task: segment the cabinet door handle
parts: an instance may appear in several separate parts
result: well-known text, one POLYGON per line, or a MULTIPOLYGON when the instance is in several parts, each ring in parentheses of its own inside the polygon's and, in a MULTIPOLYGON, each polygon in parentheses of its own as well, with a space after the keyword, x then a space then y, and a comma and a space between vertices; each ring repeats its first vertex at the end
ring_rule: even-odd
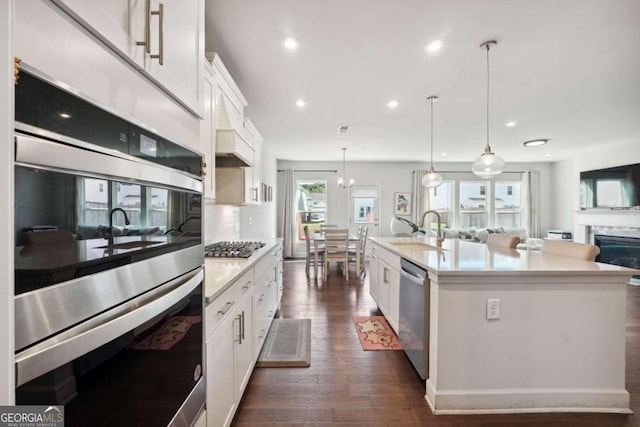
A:
POLYGON ((245 338, 245 313, 246 312, 242 311, 241 318, 241 339, 244 340, 245 338))
POLYGON ((149 58, 155 59, 159 59, 159 65, 163 65, 163 24, 163 15, 164 17, 163 8, 163 4, 159 2, 159 9, 156 11, 151 11, 149 15, 158 15, 159 19, 159 32, 158 37, 159 41, 158 54, 151 54, 149 58))
POLYGON ((258 187, 256 187, 251 189, 253 190, 251 191, 255 192, 255 197, 254 197, 251 199, 257 202, 259 197, 258 198, 259 194, 258 187))
POLYGON ((238 322, 238 338, 236 341, 240 344, 242 344, 242 338, 243 340, 242 333, 242 314, 238 314, 237 316, 238 322))
POLYGON ((232 302, 227 302, 225 306, 222 309, 218 310, 218 314, 219 314, 223 315, 227 313, 230 308, 234 305, 235 301, 230 301, 232 302))
POLYGON ((143 41, 136 41, 136 45, 141 46, 145 46, 145 52, 150 54, 150 17, 151 11, 150 0, 146 0, 145 11, 145 35, 143 41))
POLYGON ((247 290, 250 286, 251 288, 252 283, 253 283, 252 281, 248 281, 242 288, 242 289, 247 290))
POLYGON ((258 301, 260 302, 264 301, 264 296, 266 295, 262 294, 261 295, 258 301))

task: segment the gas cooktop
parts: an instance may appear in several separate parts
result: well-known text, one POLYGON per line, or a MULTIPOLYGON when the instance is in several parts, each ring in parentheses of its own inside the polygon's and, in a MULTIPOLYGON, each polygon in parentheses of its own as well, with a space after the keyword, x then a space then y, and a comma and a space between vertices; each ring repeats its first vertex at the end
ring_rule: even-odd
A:
POLYGON ((236 258, 249 258, 256 251, 265 246, 265 243, 258 241, 221 241, 219 242, 205 246, 205 257, 236 258))

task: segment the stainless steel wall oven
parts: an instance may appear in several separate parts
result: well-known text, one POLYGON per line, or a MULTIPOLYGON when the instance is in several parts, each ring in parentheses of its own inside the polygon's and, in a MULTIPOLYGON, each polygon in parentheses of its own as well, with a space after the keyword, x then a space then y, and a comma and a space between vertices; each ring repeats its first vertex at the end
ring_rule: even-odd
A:
POLYGON ((30 69, 22 73, 16 90, 15 173, 15 275, 16 403, 21 404, 65 404, 66 426, 105 425, 190 426, 204 405, 203 348, 203 255, 201 213, 202 191, 202 156, 135 123, 94 104, 62 84, 30 69))

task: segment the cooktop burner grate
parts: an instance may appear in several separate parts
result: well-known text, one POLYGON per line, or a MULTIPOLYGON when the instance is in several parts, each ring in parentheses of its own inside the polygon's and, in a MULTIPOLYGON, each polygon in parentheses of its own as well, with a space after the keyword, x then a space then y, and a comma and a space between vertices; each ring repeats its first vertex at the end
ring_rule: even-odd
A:
POLYGON ((265 243, 258 241, 222 241, 209 245, 205 246, 205 257, 234 258, 249 258, 256 251, 265 246, 265 243))

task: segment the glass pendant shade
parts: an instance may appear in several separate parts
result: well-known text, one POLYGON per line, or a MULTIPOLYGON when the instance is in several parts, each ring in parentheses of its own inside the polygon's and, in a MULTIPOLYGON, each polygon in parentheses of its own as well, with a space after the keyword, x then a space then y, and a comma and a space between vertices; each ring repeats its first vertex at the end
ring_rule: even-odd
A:
POLYGON ((481 44, 481 48, 486 49, 487 73, 487 87, 486 110, 486 145, 484 151, 472 164, 472 172, 477 176, 483 179, 490 179, 502 172, 505 166, 505 163, 503 159, 492 152, 489 143, 489 132, 490 128, 489 123, 489 97, 490 93, 489 66, 489 51, 491 47, 496 45, 497 41, 491 40, 481 44))
POLYGON ((422 185, 427 188, 436 188, 442 184, 443 180, 442 176, 436 172, 433 166, 433 103, 438 100, 438 96, 431 96, 426 99, 430 103, 431 109, 431 120, 430 118, 431 126, 430 159, 430 167, 429 171, 425 174, 421 180, 422 185))
POLYGON ((431 167, 426 175, 423 176, 421 182, 424 187, 431 188, 435 188, 441 185, 443 181, 442 176, 438 173, 431 167))
POLYGON ((499 156, 491 152, 490 146, 487 146, 484 153, 479 156, 473 163, 472 168, 472 172, 477 176, 484 179, 489 179, 499 174, 504 170, 505 164, 504 160, 499 156))

